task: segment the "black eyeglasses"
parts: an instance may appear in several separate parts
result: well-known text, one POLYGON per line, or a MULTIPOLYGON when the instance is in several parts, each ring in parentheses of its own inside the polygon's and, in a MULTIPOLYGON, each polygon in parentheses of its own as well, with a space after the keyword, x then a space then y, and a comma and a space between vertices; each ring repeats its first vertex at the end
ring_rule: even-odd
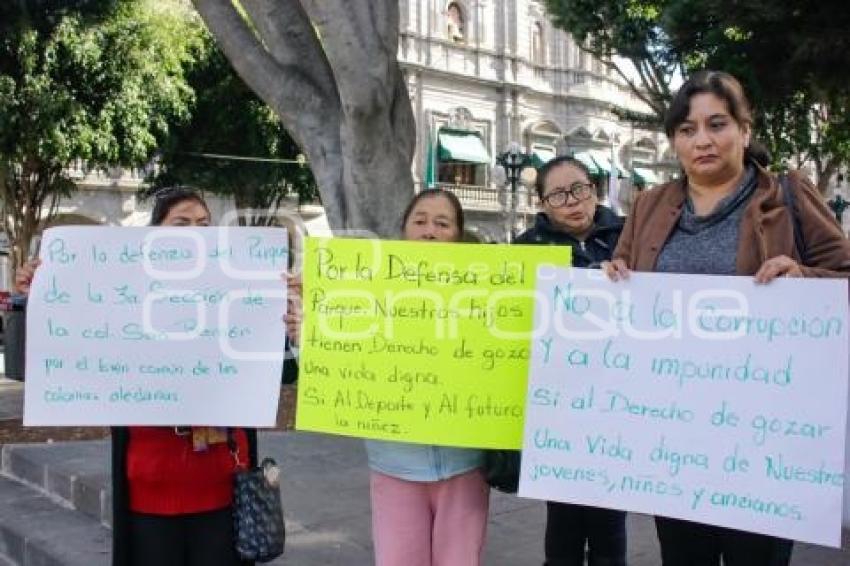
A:
POLYGON ((584 201, 591 197, 595 186, 589 183, 575 182, 568 188, 560 188, 553 191, 541 199, 543 203, 553 208, 565 207, 571 195, 577 201, 584 201))

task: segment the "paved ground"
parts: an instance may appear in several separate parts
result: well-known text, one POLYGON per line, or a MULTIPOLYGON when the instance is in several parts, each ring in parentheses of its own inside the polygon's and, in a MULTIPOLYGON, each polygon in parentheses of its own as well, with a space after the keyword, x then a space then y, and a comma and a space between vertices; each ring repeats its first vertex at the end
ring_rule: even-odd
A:
MULTIPOLYGON (((362 441, 315 434, 287 432, 261 434, 261 454, 274 456, 282 464, 284 475, 282 489, 288 529, 287 551, 284 557, 272 563, 281 566, 367 566, 372 564, 369 517, 368 475, 362 441)), ((493 493, 485 561, 486 566, 539 566, 542 562, 542 544, 544 525, 544 506, 539 502, 493 493)), ((30 460, 44 466, 77 475, 107 493, 108 446, 106 442, 33 444, 20 449, 30 460)), ((629 518, 629 562, 631 566, 656 566, 659 561, 652 520, 647 517, 635 515, 629 518)), ((850 562, 850 536, 846 536, 843 551, 798 544, 795 551, 794 566, 847 566, 850 562)), ((0 378, 0 419, 20 417, 22 388, 20 384, 0 378)))
POLYGON ((20 418, 23 395, 23 384, 15 381, 0 377, 0 420, 15 418, 20 418))

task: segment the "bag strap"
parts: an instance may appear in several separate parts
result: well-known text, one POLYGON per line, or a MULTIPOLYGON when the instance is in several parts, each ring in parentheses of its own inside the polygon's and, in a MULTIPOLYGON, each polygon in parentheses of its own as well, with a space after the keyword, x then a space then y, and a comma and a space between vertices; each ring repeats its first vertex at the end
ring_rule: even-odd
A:
POLYGON ((796 205, 796 196, 789 180, 788 175, 784 173, 778 176, 779 183, 783 193, 784 202, 789 211, 792 221, 792 227, 794 235, 795 247, 803 265, 807 264, 808 259, 807 254, 807 250, 800 220, 796 205))
POLYGON ((233 428, 227 427, 227 441, 230 453, 233 458, 235 467, 238 468, 240 467, 242 463, 239 458, 238 445, 235 436, 235 432, 233 428))

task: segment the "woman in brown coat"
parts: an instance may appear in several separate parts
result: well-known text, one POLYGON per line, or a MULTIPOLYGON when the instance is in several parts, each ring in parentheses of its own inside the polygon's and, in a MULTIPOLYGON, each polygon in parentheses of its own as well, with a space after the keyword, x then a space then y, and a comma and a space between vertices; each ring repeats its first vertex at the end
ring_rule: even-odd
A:
MULTIPOLYGON (((796 171, 787 175, 785 184, 766 171, 767 155, 754 149, 751 141, 752 113, 739 82, 729 74, 705 70, 692 76, 679 90, 665 118, 665 129, 683 169, 684 177, 638 196, 610 262, 602 265, 611 280, 627 279, 630 270, 656 272, 725 275, 753 275, 758 283, 765 284, 777 277, 850 277, 850 244, 811 183, 796 171)), ((662 517, 655 518, 664 566, 719 566, 721 559, 726 566, 783 566, 790 563, 792 542, 774 537, 662 517)))

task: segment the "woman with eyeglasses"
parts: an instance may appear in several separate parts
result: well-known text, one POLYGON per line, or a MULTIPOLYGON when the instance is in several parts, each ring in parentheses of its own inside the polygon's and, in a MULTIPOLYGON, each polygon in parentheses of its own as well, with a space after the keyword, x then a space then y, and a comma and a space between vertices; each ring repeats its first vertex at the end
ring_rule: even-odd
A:
MULTIPOLYGON (((534 227, 517 237, 516 244, 533 244, 569 245, 572 249, 572 265, 576 267, 597 267, 603 261, 610 261, 625 222, 610 209, 598 203, 595 186, 590 179, 590 173, 584 164, 572 157, 562 156, 549 161, 537 171, 536 189, 541 203, 541 211, 537 214, 534 227)), ((589 566, 625 566, 626 542, 625 512, 571 504, 548 502, 545 541, 545 566, 583 566, 586 554, 589 566)))

